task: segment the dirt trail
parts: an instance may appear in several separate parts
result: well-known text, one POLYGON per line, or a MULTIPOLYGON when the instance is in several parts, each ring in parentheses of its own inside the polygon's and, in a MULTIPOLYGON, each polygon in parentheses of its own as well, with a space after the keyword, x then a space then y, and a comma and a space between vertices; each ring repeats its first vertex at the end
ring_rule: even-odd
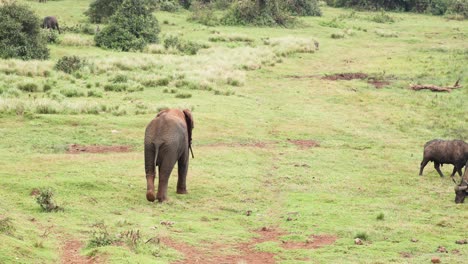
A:
MULTIPOLYGON (((237 244, 232 246, 215 244, 208 247, 201 248, 192 246, 166 238, 160 239, 164 244, 179 251, 184 255, 184 259, 172 263, 174 264, 221 264, 235 264, 239 263, 254 264, 272 264, 276 263, 275 254, 273 253, 258 251, 255 249, 255 245, 269 241, 280 242, 279 237, 288 234, 275 229, 263 228, 254 232, 260 236, 254 238, 247 242, 237 244), (223 254, 223 252, 230 250, 234 249, 239 254, 223 254)), ((285 249, 314 249, 333 244, 338 237, 330 235, 312 235, 307 241, 303 242, 281 241, 281 247, 285 249)))
POLYGON ((64 244, 62 248, 62 252, 61 263, 66 264, 86 264, 97 263, 96 259, 80 255, 80 250, 83 245, 83 243, 77 240, 69 240, 64 242, 64 244))

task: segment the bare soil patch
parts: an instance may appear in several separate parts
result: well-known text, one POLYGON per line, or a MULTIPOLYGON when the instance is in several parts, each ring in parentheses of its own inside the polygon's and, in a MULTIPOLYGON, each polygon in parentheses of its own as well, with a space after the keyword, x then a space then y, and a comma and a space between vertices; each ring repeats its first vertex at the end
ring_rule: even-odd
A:
POLYGON ((381 88, 390 84, 390 82, 384 79, 380 78, 372 77, 365 73, 358 72, 356 73, 340 73, 332 75, 328 75, 321 78, 327 80, 337 81, 338 80, 352 80, 356 79, 363 80, 367 80, 367 82, 377 88, 381 88))
POLYGON ((294 140, 288 139, 288 143, 289 142, 297 146, 302 149, 307 149, 315 147, 319 147, 320 145, 321 144, 317 141, 313 140, 294 140))
POLYGON ((286 249, 316 249, 325 246, 333 244, 337 239, 337 237, 336 236, 328 235, 312 235, 307 241, 303 242, 292 242, 288 241, 283 243, 282 247, 286 249))
POLYGON ((386 86, 390 84, 390 82, 384 80, 370 79, 369 78, 368 83, 373 85, 373 86, 377 88, 381 88, 386 86))
POLYGON ((97 263, 96 259, 91 257, 81 256, 79 252, 81 247, 82 247, 82 242, 81 242, 77 240, 69 240, 65 242, 63 246, 62 251, 61 263, 72 264, 86 264, 97 263))
POLYGON ((332 75, 328 75, 321 78, 327 80, 334 80, 332 81, 340 80, 344 80, 363 79, 367 79, 368 77, 368 75, 367 74, 358 72, 359 73, 340 73, 332 75))
MULTIPOLYGON (((176 242, 169 238, 162 238, 161 241, 168 246, 173 248, 180 252, 184 255, 184 259, 172 263, 175 264, 196 264, 200 263, 213 264, 217 264, 221 263, 230 264, 244 263, 253 264, 272 264, 276 263, 274 253, 264 252, 255 250, 255 245, 269 241, 280 242, 279 237, 287 233, 274 229, 265 227, 260 230, 254 232, 259 235, 249 241, 232 246, 216 244, 208 248, 206 247, 198 248, 182 243, 176 242), (222 254, 229 249, 234 249, 239 254, 222 254)), ((314 235, 305 242, 282 242, 281 246, 285 249, 313 249, 332 244, 337 240, 336 236, 326 235, 314 235)))
POLYGON ((67 153, 71 154, 88 153, 98 153, 119 152, 128 152, 132 151, 130 146, 120 145, 109 146, 97 145, 91 145, 87 146, 76 144, 70 144, 67 149, 67 153))
POLYGON ((206 145, 206 146, 215 147, 247 147, 262 148, 266 148, 270 145, 274 144, 274 142, 263 142, 260 141, 256 142, 244 142, 224 143, 215 143, 206 145))

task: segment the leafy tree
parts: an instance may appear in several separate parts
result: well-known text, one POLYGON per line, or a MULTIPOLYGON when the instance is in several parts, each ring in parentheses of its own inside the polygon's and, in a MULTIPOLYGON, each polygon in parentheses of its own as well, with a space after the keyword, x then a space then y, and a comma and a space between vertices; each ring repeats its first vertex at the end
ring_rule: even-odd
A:
POLYGON ((106 22, 107 19, 115 13, 121 4, 122 4, 123 0, 94 0, 90 5, 88 10, 85 13, 89 18, 92 23, 99 23, 106 22))
POLYGON ((19 58, 24 60, 33 59, 47 59, 49 56, 49 51, 46 46, 47 41, 41 33, 40 22, 39 18, 31 11, 29 7, 23 5, 19 5, 14 2, 5 2, 0 4, 0 58, 19 58))
POLYGON ((157 19, 152 14, 152 9, 146 0, 124 0, 120 7, 117 9, 116 13, 109 18, 109 25, 103 29, 100 33, 95 36, 95 39, 97 46, 123 51, 141 50, 149 43, 154 43, 158 41, 158 34, 160 30, 157 19))
POLYGON ((287 8, 293 15, 306 16, 321 16, 321 11, 317 0, 286 0, 285 2, 287 8))

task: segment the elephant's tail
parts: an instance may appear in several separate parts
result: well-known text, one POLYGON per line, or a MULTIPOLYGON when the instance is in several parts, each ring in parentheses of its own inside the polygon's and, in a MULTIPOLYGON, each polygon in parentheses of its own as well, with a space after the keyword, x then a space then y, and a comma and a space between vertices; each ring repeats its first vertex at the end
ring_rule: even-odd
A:
POLYGON ((155 175, 155 173, 156 161, 158 156, 159 146, 158 146, 153 143, 145 143, 144 149, 145 161, 145 169, 146 175, 155 175))

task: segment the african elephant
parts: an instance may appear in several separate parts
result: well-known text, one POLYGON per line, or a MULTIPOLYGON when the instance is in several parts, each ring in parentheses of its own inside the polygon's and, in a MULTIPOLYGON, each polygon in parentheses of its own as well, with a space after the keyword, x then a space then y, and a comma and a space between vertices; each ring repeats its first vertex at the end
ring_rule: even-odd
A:
POLYGON ((148 201, 153 201, 157 198, 160 203, 167 199, 167 193, 168 181, 176 161, 178 164, 177 194, 187 194, 186 179, 189 162, 189 148, 191 152, 192 134, 192 130, 194 126, 193 116, 189 110, 168 109, 160 112, 157 115, 146 127, 144 143, 145 168, 147 184, 147 191, 146 196, 148 201), (159 176, 159 182, 157 194, 155 198, 154 191, 155 167, 158 166, 159 176))
POLYGON ((60 35, 60 31, 58 22, 56 18, 57 17, 51 16, 46 16, 43 21, 42 28, 51 29, 57 29, 60 35))

